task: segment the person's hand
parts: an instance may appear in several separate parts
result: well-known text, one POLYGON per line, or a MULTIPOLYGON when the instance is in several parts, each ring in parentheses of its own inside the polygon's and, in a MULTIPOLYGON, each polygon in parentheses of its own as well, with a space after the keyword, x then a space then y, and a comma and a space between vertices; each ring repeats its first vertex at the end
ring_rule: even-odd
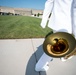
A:
POLYGON ((42 25, 41 26, 44 30, 45 26, 42 25))
POLYGON ((76 35, 75 38, 76 40, 76 35))
POLYGON ((73 35, 76 40, 76 33, 73 32, 73 35))
POLYGON ((41 26, 43 29, 47 26, 45 24, 41 23, 41 26))

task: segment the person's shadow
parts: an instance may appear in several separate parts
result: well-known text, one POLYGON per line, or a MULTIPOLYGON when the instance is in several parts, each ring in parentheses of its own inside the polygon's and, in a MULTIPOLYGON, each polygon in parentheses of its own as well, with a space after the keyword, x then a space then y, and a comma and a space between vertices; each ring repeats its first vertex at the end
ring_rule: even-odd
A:
MULTIPOLYGON (((35 66, 38 61, 43 54, 44 53, 42 45, 38 46, 40 47, 37 47, 36 53, 35 51, 30 58, 26 67, 25 75, 46 75, 46 72, 45 71, 41 72, 36 72, 35 70, 35 66)), ((46 38, 53 33, 52 31, 48 33, 45 37, 46 38)))
POLYGON ((36 72, 35 70, 35 66, 37 62, 44 52, 43 51, 42 45, 40 45, 37 49, 37 50, 35 53, 34 52, 30 58, 26 67, 25 75, 46 75, 46 72, 45 71, 41 72, 36 72))

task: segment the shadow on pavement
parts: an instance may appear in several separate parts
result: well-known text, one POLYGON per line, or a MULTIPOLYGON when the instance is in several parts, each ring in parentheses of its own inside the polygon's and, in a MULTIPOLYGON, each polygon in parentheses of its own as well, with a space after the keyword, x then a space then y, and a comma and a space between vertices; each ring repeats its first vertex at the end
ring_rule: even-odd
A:
POLYGON ((46 72, 36 72, 35 70, 35 66, 40 57, 42 56, 43 52, 42 46, 41 44, 38 48, 37 46, 37 49, 35 53, 33 53, 28 62, 26 68, 25 75, 46 75, 46 72))

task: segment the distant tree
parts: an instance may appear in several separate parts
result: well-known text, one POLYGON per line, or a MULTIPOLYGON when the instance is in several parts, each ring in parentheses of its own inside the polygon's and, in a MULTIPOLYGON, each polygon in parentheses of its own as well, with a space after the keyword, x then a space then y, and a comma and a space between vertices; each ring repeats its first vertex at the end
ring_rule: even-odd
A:
POLYGON ((38 12, 37 16, 39 17, 40 14, 38 12))
POLYGON ((2 15, 2 12, 0 12, 0 15, 2 15))
POLYGON ((8 12, 7 15, 13 15, 13 13, 8 12))

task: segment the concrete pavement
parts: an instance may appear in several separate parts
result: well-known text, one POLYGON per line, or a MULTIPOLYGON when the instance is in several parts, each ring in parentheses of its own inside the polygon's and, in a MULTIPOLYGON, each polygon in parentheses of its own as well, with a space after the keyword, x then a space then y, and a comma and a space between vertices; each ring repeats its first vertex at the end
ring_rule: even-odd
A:
POLYGON ((43 53, 42 46, 44 39, 44 38, 35 39, 35 38, 33 39, 8 39, 0 40, 0 75, 76 75, 76 57, 75 55, 72 59, 65 61, 67 62, 63 62, 58 58, 54 58, 54 60, 53 61, 49 63, 49 67, 50 67, 48 71, 46 72, 37 72, 34 70, 36 62, 37 62, 43 53))

